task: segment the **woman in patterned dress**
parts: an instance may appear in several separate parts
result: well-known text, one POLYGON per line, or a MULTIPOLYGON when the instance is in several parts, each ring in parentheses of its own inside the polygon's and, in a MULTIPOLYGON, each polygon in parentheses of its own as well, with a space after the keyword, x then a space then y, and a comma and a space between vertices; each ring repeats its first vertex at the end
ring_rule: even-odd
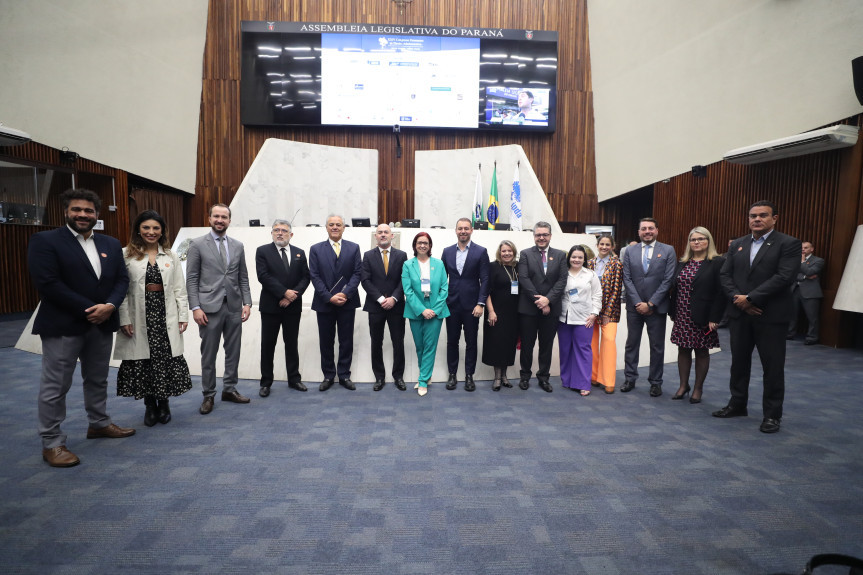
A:
POLYGON ((703 387, 709 368, 709 349, 719 347, 719 341, 716 329, 727 303, 720 284, 720 271, 725 259, 718 255, 712 235, 704 227, 695 227, 690 231, 685 252, 677 266, 674 283, 671 290, 670 316, 674 323, 671 335, 671 342, 679 346, 678 363, 680 386, 672 400, 682 400, 691 390, 690 403, 700 403, 703 387), (690 388, 689 381, 693 351, 695 356, 695 377, 694 388, 690 388))
POLYGON ((595 271, 601 282, 603 295, 601 312, 598 321, 594 323, 592 341, 592 371, 591 384, 596 387, 602 387, 606 394, 614 393, 616 372, 616 334, 621 315, 621 302, 623 282, 623 268, 621 260, 613 253, 614 243, 613 238, 607 234, 602 234, 597 243, 597 256, 589 260, 585 267, 595 271))
POLYGON ((138 215, 132 227, 132 236, 124 254, 130 281, 127 295, 119 310, 120 332, 117 336, 114 358, 122 360, 117 379, 117 395, 137 398, 143 398, 146 406, 144 424, 152 427, 156 422, 169 423, 171 416, 168 397, 178 396, 193 388, 188 367, 183 355, 184 346, 182 336, 188 321, 188 307, 184 276, 179 259, 171 250, 164 219, 155 211, 147 210, 138 215))

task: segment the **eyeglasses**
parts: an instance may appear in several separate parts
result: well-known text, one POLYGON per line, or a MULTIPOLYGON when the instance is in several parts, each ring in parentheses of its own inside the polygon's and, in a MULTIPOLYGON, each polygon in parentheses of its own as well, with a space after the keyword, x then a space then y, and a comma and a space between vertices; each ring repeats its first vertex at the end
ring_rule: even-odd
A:
POLYGON ((700 237, 702 238, 690 238, 689 242, 692 243, 706 242, 709 240, 706 238, 700 237))
POLYGON ((290 233, 290 231, 286 229, 282 228, 272 229, 272 233, 277 234, 286 234, 290 233))
POLYGON ((534 236, 536 238, 548 238, 552 235, 549 233, 535 233, 534 236))

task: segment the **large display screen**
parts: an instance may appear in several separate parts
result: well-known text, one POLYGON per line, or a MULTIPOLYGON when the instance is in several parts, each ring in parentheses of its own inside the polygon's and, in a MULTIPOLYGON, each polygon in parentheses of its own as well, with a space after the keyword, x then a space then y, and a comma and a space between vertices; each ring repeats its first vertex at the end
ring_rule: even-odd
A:
POLYGON ((554 130, 557 68, 557 33, 519 30, 386 26, 375 25, 263 22, 242 22, 241 120, 245 126, 299 125, 304 126, 383 126, 530 131, 550 132, 554 130))

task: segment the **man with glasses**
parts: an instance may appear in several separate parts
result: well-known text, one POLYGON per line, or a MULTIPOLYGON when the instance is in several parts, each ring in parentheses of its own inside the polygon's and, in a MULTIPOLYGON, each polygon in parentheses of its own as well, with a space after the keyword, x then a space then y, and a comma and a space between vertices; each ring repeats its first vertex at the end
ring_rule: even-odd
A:
POLYGON ((532 373, 533 350, 537 339, 539 340, 539 368, 536 373, 540 388, 551 394, 552 388, 549 381, 554 342, 568 273, 565 251, 550 247, 551 233, 551 224, 541 221, 535 224, 533 233, 535 246, 522 251, 517 267, 518 273, 519 307, 519 324, 521 340, 519 388, 527 391, 532 373))
POLYGON ((262 287, 260 298, 261 328, 261 357, 260 364, 261 374, 259 396, 265 397, 269 396, 274 378, 274 356, 278 335, 281 328, 284 345, 288 387, 304 392, 308 389, 302 382, 299 370, 298 338, 302 307, 302 296, 311 281, 305 251, 289 244, 293 235, 291 225, 287 220, 276 219, 272 227, 272 242, 257 248, 255 260, 258 280, 262 287))
POLYGON ((662 395, 664 352, 667 317, 669 306, 668 294, 673 281, 677 263, 675 249, 671 246, 657 241, 658 226, 654 218, 642 218, 639 223, 638 234, 642 244, 628 247, 623 259, 623 279, 625 287, 627 327, 627 338, 625 346, 625 382, 620 391, 625 393, 633 390, 638 376, 638 364, 642 333, 646 325, 650 351, 650 365, 648 379, 651 397, 658 397, 662 395))

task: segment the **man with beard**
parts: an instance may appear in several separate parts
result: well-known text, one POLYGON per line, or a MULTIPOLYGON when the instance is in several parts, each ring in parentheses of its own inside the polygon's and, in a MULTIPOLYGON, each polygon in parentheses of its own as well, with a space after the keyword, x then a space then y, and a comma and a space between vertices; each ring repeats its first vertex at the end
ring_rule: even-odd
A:
POLYGON ((80 359, 84 394, 84 402, 89 424, 87 438, 121 438, 133 435, 136 430, 115 425, 106 411, 109 361, 114 333, 119 329, 118 309, 127 292, 129 281, 120 243, 117 239, 91 232, 98 218, 102 200, 94 192, 82 189, 69 189, 60 196, 66 219, 66 226, 32 235, 29 243, 28 265, 33 282, 39 293, 41 302, 33 327, 33 333, 41 336, 43 354, 41 383, 38 400, 39 431, 43 445, 43 459, 52 467, 70 467, 78 464, 80 459, 66 448, 66 435, 62 434, 60 427, 66 416, 66 396, 71 386, 76 363, 80 359))
POLYGON ((236 390, 241 343, 242 325, 249 317, 252 303, 243 246, 241 242, 225 236, 231 220, 231 209, 225 204, 215 204, 210 209, 209 222, 212 230, 207 234, 191 241, 187 254, 186 277, 189 305, 201 337, 202 390, 204 398, 199 411, 205 415, 213 411, 216 388, 215 364, 220 340, 224 335, 225 363, 221 400, 236 403, 250 403, 249 399, 236 390))
POLYGON ((305 252, 289 243, 293 235, 290 221, 276 219, 272 227, 273 242, 257 248, 255 261, 258 279, 262 287, 259 306, 261 315, 261 374, 259 396, 268 397, 274 377, 273 361, 278 334, 282 330, 288 381, 288 386, 299 391, 307 391, 307 387, 302 383, 299 368, 298 337, 302 308, 302 296, 311 281, 305 252))

